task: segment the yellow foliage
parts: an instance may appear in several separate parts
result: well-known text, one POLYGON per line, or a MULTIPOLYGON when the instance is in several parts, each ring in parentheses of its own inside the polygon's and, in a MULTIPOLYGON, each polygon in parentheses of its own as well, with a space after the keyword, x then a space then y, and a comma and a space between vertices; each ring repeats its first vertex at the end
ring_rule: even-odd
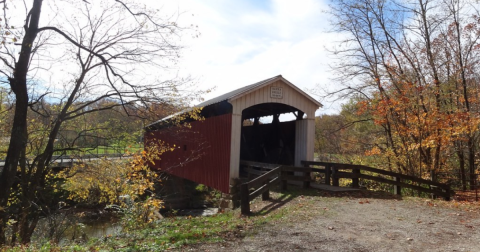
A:
POLYGON ((381 154, 381 150, 377 147, 376 146, 374 147, 370 150, 367 150, 365 153, 366 156, 370 156, 377 155, 381 154))
POLYGON ((146 149, 134 154, 130 157, 124 157, 121 159, 114 159, 102 158, 98 160, 75 165, 70 169, 60 172, 57 176, 66 180, 62 187, 69 192, 69 199, 79 202, 91 204, 114 204, 125 207, 141 207, 147 221, 152 220, 153 211, 157 210, 162 207, 162 201, 154 197, 153 192, 154 182, 160 182, 157 174, 148 167, 152 160, 157 159, 164 152, 170 148, 158 146, 156 146, 148 146, 146 149), (140 196, 144 195, 147 191, 152 195, 146 200, 142 202, 137 202, 140 196))

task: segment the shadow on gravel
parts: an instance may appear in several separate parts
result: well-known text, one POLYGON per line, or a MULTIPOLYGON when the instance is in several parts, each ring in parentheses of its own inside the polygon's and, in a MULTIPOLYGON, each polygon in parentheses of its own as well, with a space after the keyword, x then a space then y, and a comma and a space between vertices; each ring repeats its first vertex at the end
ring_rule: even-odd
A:
POLYGON ((251 216, 262 216, 266 215, 275 210, 280 208, 296 198, 308 196, 309 197, 341 198, 345 198, 372 199, 395 200, 401 200, 403 197, 386 192, 378 191, 369 191, 364 189, 359 191, 337 192, 333 192, 310 188, 309 189, 305 189, 295 186, 289 186, 288 191, 273 190, 272 192, 282 195, 279 197, 269 199, 260 204, 256 204, 257 207, 252 206, 251 212, 251 216))
POLYGON ((261 216, 266 215, 275 210, 282 207, 283 206, 294 199, 294 198, 298 196, 295 196, 287 193, 287 194, 284 193, 281 197, 274 199, 270 199, 265 202, 269 202, 269 203, 260 209, 255 209, 255 211, 252 211, 251 216, 261 216))
POLYGON ((379 191, 369 191, 365 189, 363 189, 359 191, 343 192, 335 192, 319 191, 318 195, 316 196, 327 197, 333 197, 337 198, 341 197, 352 198, 370 198, 374 199, 395 200, 401 200, 402 198, 401 196, 392 194, 387 192, 379 191))
POLYGON ((371 191, 363 189, 356 191, 334 192, 330 191, 326 191, 318 189, 308 188, 310 189, 304 189, 300 187, 294 186, 290 186, 287 191, 281 193, 285 194, 290 195, 295 198, 302 195, 305 196, 329 197, 338 198, 371 198, 375 199, 396 200, 401 200, 402 198, 401 196, 392 194, 392 193, 381 191, 371 191))

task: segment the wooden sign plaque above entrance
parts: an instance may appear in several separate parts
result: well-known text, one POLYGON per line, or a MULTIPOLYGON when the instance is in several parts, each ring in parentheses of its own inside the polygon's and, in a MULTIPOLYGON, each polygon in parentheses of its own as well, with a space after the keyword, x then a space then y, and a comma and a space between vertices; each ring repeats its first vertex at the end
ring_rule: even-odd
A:
POLYGON ((273 98, 278 99, 282 99, 283 97, 283 91, 282 87, 271 87, 270 89, 271 93, 270 91, 270 97, 273 98))

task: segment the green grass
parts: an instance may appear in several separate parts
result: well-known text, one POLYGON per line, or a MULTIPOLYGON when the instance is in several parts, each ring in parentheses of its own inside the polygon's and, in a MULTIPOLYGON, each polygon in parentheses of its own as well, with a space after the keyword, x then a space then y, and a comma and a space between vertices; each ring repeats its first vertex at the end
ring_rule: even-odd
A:
MULTIPOLYGON (((258 211, 248 217, 241 216, 239 209, 233 210, 207 217, 170 217, 159 220, 141 229, 131 229, 117 235, 109 236, 98 239, 92 239, 83 243, 76 243, 60 246, 49 243, 10 248, 1 251, 17 251, 21 252, 26 251, 161 251, 178 248, 191 244, 218 242, 223 241, 232 237, 242 237, 254 234, 259 227, 280 222, 288 221, 290 215, 294 212, 306 207, 305 203, 291 206, 286 205, 271 211, 266 210, 258 211)), ((301 195, 292 190, 290 194, 272 193, 274 198, 282 198, 282 201, 301 195)), ((256 204, 257 200, 260 202, 260 197, 251 204, 256 204)))

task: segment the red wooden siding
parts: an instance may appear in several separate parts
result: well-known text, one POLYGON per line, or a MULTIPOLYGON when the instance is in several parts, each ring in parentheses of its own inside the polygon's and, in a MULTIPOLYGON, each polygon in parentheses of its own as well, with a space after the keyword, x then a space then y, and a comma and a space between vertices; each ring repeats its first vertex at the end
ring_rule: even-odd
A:
POLYGON ((191 128, 179 127, 174 127, 166 128, 151 132, 145 133, 145 140, 150 141, 153 139, 158 139, 170 145, 175 144, 176 147, 174 151, 165 153, 161 156, 161 160, 155 162, 154 168, 165 171, 171 174, 203 184, 221 191, 225 193, 229 193, 229 185, 231 126, 232 120, 231 113, 219 116, 207 118, 203 121, 191 122, 191 128))

